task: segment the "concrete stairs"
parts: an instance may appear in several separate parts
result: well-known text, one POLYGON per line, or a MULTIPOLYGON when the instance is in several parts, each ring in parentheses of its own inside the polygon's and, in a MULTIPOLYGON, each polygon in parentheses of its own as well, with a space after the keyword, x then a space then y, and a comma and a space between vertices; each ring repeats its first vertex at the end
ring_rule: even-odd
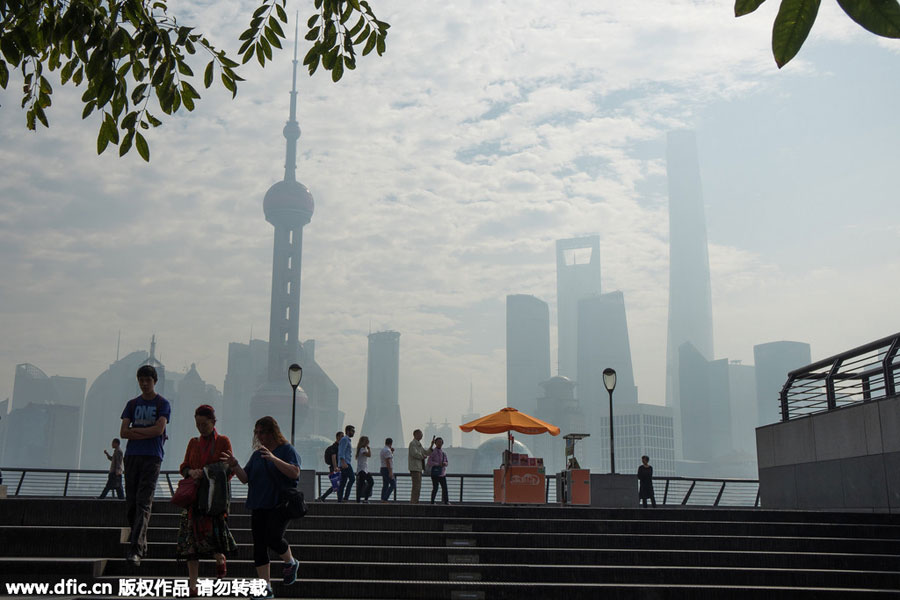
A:
MULTIPOLYGON (((884 514, 681 508, 627 509, 545 506, 348 504, 312 503, 308 517, 293 522, 287 536, 295 556, 301 561, 300 582, 287 588, 279 583, 280 560, 271 563, 277 597, 323 598, 438 598, 453 600, 541 598, 829 598, 900 597, 900 516, 884 514)), ((124 561, 125 546, 121 543, 124 502, 113 500, 14 498, 0 501, 0 581, 58 581, 63 578, 113 583, 117 589, 119 578, 186 578, 186 566, 173 558, 180 512, 167 502, 156 502, 148 536, 150 548, 139 569, 124 561)), ((242 504, 235 503, 228 522, 240 548, 229 560, 229 577, 252 579, 250 519, 242 504)), ((201 577, 214 577, 213 561, 201 562, 201 577)))

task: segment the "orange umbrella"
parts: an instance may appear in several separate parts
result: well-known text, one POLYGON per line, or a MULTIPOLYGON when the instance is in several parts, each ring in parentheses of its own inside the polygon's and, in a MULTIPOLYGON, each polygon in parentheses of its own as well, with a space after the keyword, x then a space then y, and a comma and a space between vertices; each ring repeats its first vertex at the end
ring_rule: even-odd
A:
POLYGON ((512 431, 533 435, 548 433, 554 436, 560 435, 560 428, 521 412, 514 408, 506 407, 495 413, 490 414, 460 426, 461 430, 465 432, 477 431, 483 433, 493 434, 512 431))

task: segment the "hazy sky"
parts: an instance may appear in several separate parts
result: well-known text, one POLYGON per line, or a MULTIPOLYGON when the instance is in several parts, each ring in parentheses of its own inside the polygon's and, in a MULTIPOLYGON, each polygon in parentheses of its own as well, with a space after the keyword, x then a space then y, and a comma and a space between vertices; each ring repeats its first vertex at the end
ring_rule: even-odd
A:
MULTIPOLYGON (((646 0, 639 2, 372 2, 379 17, 392 23, 385 57, 367 57, 336 86, 327 75, 300 76, 298 177, 316 198, 316 211, 304 234, 300 339, 316 338, 318 360, 337 383, 348 422, 362 423, 365 398, 367 332, 382 329, 401 331, 401 405, 407 430, 431 418, 458 423, 474 384, 476 411, 488 413, 505 405, 505 295, 529 292, 549 302, 555 347, 555 239, 593 233, 600 234, 603 288, 624 291, 638 391, 643 402, 664 402, 668 268, 665 133, 685 126, 697 132, 709 234, 716 355, 752 363, 752 345, 787 338, 811 343, 814 360, 900 330, 894 290, 900 278, 900 206, 895 193, 900 137, 900 43, 866 34, 828 0, 797 59, 779 72, 771 56, 770 34, 778 3, 772 0, 752 15, 735 20, 731 1, 646 0)), ((283 126, 288 114, 291 52, 283 50, 265 70, 249 64, 236 101, 219 86, 206 92, 194 111, 170 120, 150 134, 152 161, 95 154, 97 116, 81 121, 80 89, 55 88, 50 130, 27 132, 19 105, 21 82, 13 76, 0 101, 0 399, 12 395, 14 364, 31 361, 48 373, 95 379, 115 357, 117 330, 122 331, 122 354, 146 347, 155 332, 162 361, 176 371, 196 362, 202 378, 222 389, 228 342, 267 337, 273 231, 261 212, 264 192, 283 176, 283 126)), ((210 33, 217 44, 233 51, 256 2, 170 2, 178 20, 210 33)), ((288 3, 306 19, 313 3, 288 3)))

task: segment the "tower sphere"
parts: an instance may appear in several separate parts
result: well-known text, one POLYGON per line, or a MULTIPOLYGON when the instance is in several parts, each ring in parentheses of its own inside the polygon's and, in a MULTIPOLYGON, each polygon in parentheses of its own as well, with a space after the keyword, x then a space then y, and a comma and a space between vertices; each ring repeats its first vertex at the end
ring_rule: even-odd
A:
POLYGON ((314 200, 308 188, 300 182, 288 180, 283 180, 272 185, 265 195, 263 205, 266 220, 274 225, 281 224, 292 226, 309 224, 314 210, 314 200))

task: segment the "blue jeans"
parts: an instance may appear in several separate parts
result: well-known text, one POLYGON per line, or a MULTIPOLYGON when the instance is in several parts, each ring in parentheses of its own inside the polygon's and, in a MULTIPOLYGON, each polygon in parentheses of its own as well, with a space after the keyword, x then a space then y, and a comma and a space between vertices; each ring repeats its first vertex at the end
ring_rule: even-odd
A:
POLYGON ((341 502, 348 500, 350 496, 351 490, 355 481, 355 478, 352 466, 349 465, 345 468, 341 469, 341 480, 337 494, 338 501, 341 502))
POLYGON ((386 467, 381 467, 380 472, 382 477, 383 485, 381 493, 381 501, 387 501, 396 488, 396 478, 391 478, 389 469, 386 467))

